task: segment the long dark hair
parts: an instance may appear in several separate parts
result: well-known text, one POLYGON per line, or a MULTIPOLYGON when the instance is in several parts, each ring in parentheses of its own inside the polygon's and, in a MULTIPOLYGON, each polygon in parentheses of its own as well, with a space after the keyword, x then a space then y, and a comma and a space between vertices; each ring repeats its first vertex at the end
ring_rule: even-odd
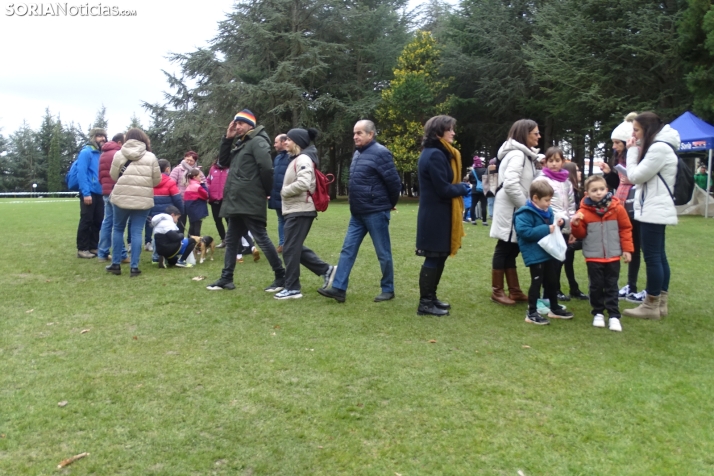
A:
POLYGON ((518 142, 527 147, 527 140, 528 136, 538 125, 535 121, 528 119, 521 119, 514 123, 509 131, 508 135, 508 139, 512 139, 518 142))
POLYGON ((151 152, 150 140, 148 136, 140 129, 136 128, 132 128, 126 132, 125 137, 125 141, 132 140, 132 139, 136 140, 145 144, 147 151, 151 152))
POLYGON ((422 141, 422 148, 432 147, 439 143, 439 139, 448 131, 455 127, 456 121, 453 117, 446 115, 439 115, 431 118, 427 121, 424 127, 424 135, 422 141))
POLYGON ((656 136, 664 126, 664 124, 660 118, 654 112, 645 112, 638 115, 634 120, 643 129, 643 137, 642 142, 640 145, 640 154, 638 162, 643 158, 654 141, 656 136))
POLYGON ((567 170, 569 174, 568 178, 572 185, 575 192, 578 193, 580 192, 580 185, 577 179, 577 165, 571 161, 567 161, 563 163, 563 169, 567 170))

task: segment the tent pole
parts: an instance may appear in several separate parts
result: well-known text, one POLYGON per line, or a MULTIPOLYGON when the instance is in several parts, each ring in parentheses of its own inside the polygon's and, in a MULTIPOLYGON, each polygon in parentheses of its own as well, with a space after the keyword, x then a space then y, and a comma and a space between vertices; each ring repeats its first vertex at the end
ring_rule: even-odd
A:
POLYGON ((704 218, 709 218, 709 190, 712 185, 712 149, 709 149, 709 167, 707 167, 707 189, 705 190, 707 193, 707 200, 704 206, 704 218))

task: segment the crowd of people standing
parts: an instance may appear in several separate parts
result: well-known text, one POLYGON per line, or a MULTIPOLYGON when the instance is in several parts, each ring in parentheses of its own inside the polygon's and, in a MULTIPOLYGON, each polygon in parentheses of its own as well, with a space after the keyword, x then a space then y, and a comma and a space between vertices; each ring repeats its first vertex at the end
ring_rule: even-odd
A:
MULTIPOLYGON (((508 307, 527 301, 526 322, 542 325, 553 319, 572 319, 573 313, 560 303, 574 299, 591 300, 594 327, 604 327, 604 312, 609 312, 609 329, 621 332, 619 297, 640 304, 637 308, 623 311, 626 316, 657 319, 667 315, 670 272, 665 246, 665 228, 678 222, 671 194, 677 173, 678 133, 653 113, 631 114, 612 132, 613 160, 599 165, 605 175, 589 177, 581 191, 578 166, 565 160, 564 152, 555 146, 539 155, 540 134, 537 122, 527 119, 515 121, 496 157, 488 162, 477 156, 462 182, 462 155, 454 145, 456 119, 442 114, 426 121, 418 164, 419 204, 416 227, 416 255, 424 259, 419 274, 418 315, 447 316, 452 306, 436 296, 448 257, 457 255, 464 235, 464 197, 471 197, 470 221, 476 226, 476 206, 480 208, 481 223, 486 227, 491 216, 490 235, 496 242, 492 258, 491 301, 508 307), (575 252, 581 250, 588 265, 589 296, 581 290, 573 271, 575 252), (531 284, 527 293, 521 289, 517 264, 519 253, 530 270, 531 284), (644 292, 636 293, 641 250, 645 260, 647 279, 644 292), (621 290, 618 285, 621 257, 628 263, 627 283, 621 290), (564 267, 570 293, 561 291, 561 272, 564 267)), ((313 198, 316 192, 320 160, 315 146, 318 130, 295 128, 276 136, 272 142, 277 155, 271 158, 271 138, 249 109, 243 109, 230 122, 207 176, 200 170, 198 153, 189 150, 175 169, 151 152, 151 140, 136 127, 107 141, 106 130, 92 129, 89 144, 79 153, 80 219, 77 235, 78 257, 111 261, 106 271, 120 276, 122 263, 130 263, 130 277, 140 276, 139 259, 142 249, 153 252, 152 261, 161 265, 189 266, 185 260, 193 247, 210 244, 201 235, 201 224, 210 207, 225 255, 221 276, 206 288, 210 290, 233 290, 236 261, 247 239, 255 253, 258 245, 274 272, 272 282, 264 289, 279 300, 302 298, 301 265, 323 279, 319 294, 341 303, 346 301, 349 277, 363 239, 369 234, 381 269, 381 293, 374 298, 375 303, 395 299, 394 272, 389 230, 390 212, 396 208, 403 186, 390 151, 377 142, 374 122, 360 119, 353 128, 355 149, 350 168, 349 187, 350 220, 338 262, 330 265, 304 244, 318 213, 313 198), (278 247, 267 234, 267 209, 275 210, 278 222, 278 247), (129 225, 130 254, 122 238, 129 225)))

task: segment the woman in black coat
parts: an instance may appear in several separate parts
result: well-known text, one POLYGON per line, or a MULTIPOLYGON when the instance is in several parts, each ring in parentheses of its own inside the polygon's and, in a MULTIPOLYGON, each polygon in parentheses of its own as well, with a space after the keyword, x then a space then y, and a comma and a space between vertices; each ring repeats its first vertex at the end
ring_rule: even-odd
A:
POLYGON ((418 160, 418 179, 420 186, 419 206, 417 228, 416 255, 426 257, 419 277, 420 299, 417 314, 441 316, 449 314, 450 305, 437 299, 436 291, 443 272, 446 259, 449 255, 455 255, 461 243, 461 239, 464 234, 462 218, 464 207, 462 197, 470 193, 469 185, 460 182, 461 172, 461 157, 459 151, 453 147, 455 119, 449 116, 441 115, 430 118, 424 126, 423 150, 418 160))

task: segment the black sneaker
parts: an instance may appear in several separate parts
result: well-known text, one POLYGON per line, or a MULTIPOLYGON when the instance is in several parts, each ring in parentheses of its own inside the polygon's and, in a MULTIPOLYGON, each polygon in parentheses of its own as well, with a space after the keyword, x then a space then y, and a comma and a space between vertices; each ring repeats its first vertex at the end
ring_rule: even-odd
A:
POLYGON ((316 291, 323 296, 335 299, 337 302, 344 303, 346 299, 346 292, 338 289, 332 288, 320 288, 316 291))
POLYGON ((141 273, 140 269, 138 268, 131 268, 130 271, 130 277, 136 277, 140 275, 141 273))
POLYGON ((553 310, 551 309, 548 314, 548 317, 558 319, 571 319, 575 316, 572 312, 559 308, 561 309, 553 310))
POLYGON ((563 302, 570 301, 570 296, 566 295, 561 292, 560 291, 557 295, 557 298, 559 302, 563 302))
POLYGON ((285 278, 276 278, 269 286, 264 289, 266 292, 275 293, 283 290, 285 285, 285 278))
POLYGON ((207 286, 207 290, 234 290, 235 286, 233 282, 226 278, 219 278, 217 281, 207 286))
POLYGON ((589 300, 589 296, 578 290, 579 291, 573 292, 571 290, 570 296, 572 299, 585 300, 589 300))
POLYGON ((115 275, 121 275, 121 266, 118 264, 112 264, 110 265, 105 267, 106 271, 115 275))
POLYGON ((525 319, 525 322, 534 324, 539 325, 547 325, 551 322, 546 318, 542 316, 537 312, 527 312, 525 319))

